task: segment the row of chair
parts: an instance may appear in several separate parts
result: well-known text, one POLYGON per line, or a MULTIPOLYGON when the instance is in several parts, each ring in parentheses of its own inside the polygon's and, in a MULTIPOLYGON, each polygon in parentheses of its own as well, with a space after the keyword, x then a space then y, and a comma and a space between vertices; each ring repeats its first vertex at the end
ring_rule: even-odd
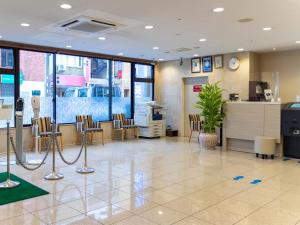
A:
MULTIPOLYGON (((80 142, 84 129, 85 129, 89 138, 89 141, 92 145, 93 141, 94 134, 101 134, 101 141, 104 146, 104 131, 102 127, 100 122, 94 122, 91 115, 76 115, 76 121, 77 139, 80 142)), ((115 139, 117 133, 120 133, 122 141, 124 141, 128 130, 133 130, 136 138, 140 137, 139 136, 139 131, 138 126, 135 125, 133 119, 126 119, 125 114, 113 114, 113 121, 112 138, 115 139)), ((35 138, 38 138, 37 142, 39 143, 37 147, 40 152, 43 141, 49 141, 52 133, 51 121, 51 117, 41 117, 36 120, 33 120, 33 125, 38 125, 38 136, 33 136, 35 144, 35 138)), ((64 148, 62 132, 60 130, 60 126, 57 126, 56 134, 59 139, 61 149, 64 148)))

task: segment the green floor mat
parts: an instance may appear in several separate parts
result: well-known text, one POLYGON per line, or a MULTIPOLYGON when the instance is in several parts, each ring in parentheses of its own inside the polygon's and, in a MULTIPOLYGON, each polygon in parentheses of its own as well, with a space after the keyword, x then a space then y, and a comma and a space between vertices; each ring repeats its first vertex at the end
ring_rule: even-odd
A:
MULTIPOLYGON (((11 175, 11 180, 20 182, 20 185, 14 188, 2 189, 0 189, 0 205, 4 205, 6 204, 15 202, 36 197, 48 194, 50 193, 46 191, 16 176, 12 174, 11 175)), ((6 172, 4 173, 0 173, 0 182, 4 182, 7 178, 7 174, 6 172)))

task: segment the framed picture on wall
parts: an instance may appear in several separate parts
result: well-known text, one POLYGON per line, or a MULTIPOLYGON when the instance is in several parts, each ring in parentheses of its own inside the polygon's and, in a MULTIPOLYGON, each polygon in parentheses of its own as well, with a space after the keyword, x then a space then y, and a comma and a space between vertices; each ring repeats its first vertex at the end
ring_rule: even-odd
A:
POLYGON ((217 55, 215 56, 214 57, 214 67, 215 69, 219 69, 223 68, 223 55, 217 55))
POLYGON ((204 73, 211 72, 213 71, 212 64, 212 56, 205 56, 207 57, 202 57, 202 70, 204 73))
POLYGON ((191 61, 191 72, 194 73, 200 73, 201 71, 201 58, 192 58, 191 61))

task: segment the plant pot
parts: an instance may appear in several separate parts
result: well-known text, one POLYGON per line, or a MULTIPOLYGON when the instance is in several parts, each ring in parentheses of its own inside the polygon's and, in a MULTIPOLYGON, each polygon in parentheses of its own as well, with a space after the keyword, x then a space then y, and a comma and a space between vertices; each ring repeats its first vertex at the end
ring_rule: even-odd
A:
POLYGON ((216 133, 200 133, 199 136, 199 140, 201 147, 202 147, 206 149, 215 149, 216 146, 218 141, 218 137, 216 133))

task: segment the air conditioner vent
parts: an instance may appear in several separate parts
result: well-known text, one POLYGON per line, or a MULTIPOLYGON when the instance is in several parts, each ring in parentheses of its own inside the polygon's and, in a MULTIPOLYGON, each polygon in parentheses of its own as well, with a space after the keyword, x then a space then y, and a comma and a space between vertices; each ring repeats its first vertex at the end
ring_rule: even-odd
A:
POLYGON ((193 50, 189 48, 187 48, 181 47, 183 48, 178 48, 173 50, 173 51, 180 52, 185 52, 193 50))
POLYGON ((70 21, 61 25, 61 27, 65 28, 69 30, 82 32, 89 33, 96 33, 109 30, 111 29, 115 29, 117 26, 117 25, 111 22, 107 21, 102 21, 94 19, 87 17, 82 16, 78 18, 78 19, 70 21))

